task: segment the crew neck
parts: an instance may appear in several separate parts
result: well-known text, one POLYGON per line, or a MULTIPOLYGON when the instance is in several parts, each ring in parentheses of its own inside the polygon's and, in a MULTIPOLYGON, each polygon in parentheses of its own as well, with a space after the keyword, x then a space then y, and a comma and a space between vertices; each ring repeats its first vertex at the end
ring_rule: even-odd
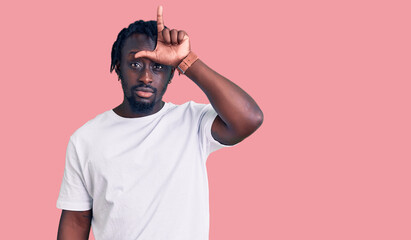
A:
POLYGON ((110 115, 112 115, 115 119, 123 121, 142 121, 151 120, 155 118, 164 114, 171 105, 171 103, 167 102, 165 102, 165 103, 161 109, 157 112, 153 114, 142 117, 129 118, 123 117, 114 112, 113 108, 109 110, 110 115))

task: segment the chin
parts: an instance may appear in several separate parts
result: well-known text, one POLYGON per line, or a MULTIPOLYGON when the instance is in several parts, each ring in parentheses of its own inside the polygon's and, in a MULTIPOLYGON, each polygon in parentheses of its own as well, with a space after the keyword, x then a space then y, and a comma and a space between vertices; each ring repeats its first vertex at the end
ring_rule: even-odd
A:
POLYGON ((133 98, 127 98, 132 108, 133 112, 142 113, 146 113, 150 112, 154 109, 155 103, 155 102, 153 99, 152 101, 138 100, 132 97, 133 98))

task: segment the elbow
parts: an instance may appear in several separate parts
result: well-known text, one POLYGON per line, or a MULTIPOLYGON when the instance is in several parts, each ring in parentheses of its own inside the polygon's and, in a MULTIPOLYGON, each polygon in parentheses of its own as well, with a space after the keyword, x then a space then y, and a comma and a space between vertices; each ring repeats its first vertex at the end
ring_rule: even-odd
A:
POLYGON ((254 133, 262 124, 264 120, 264 116, 263 112, 259 109, 253 113, 249 115, 248 120, 242 126, 239 130, 242 140, 254 133))
POLYGON ((264 115, 260 109, 258 109, 258 110, 248 114, 242 118, 238 118, 238 121, 235 122, 237 123, 230 126, 227 126, 226 124, 229 134, 226 135, 231 137, 220 139, 219 138, 220 143, 227 145, 233 145, 239 143, 252 134, 262 125, 264 119, 264 115))
POLYGON ((264 115, 262 111, 260 110, 262 109, 259 109, 257 114, 255 114, 254 121, 255 130, 257 130, 262 124, 264 120, 264 115))
POLYGON ((247 129, 249 132, 249 134, 251 134, 259 128, 262 124, 264 120, 264 115, 261 109, 257 107, 249 116, 247 127, 247 129))

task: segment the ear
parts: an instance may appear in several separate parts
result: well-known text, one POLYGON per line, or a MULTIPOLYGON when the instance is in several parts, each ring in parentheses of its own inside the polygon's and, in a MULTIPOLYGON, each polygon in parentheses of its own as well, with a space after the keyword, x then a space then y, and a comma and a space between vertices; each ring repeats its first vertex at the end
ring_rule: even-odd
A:
POLYGON ((169 84, 170 84, 174 75, 174 73, 176 69, 177 68, 172 67, 169 80, 168 83, 169 84))
POLYGON ((116 64, 114 69, 116 73, 118 76, 118 80, 120 81, 121 80, 121 76, 120 67, 119 63, 116 64))

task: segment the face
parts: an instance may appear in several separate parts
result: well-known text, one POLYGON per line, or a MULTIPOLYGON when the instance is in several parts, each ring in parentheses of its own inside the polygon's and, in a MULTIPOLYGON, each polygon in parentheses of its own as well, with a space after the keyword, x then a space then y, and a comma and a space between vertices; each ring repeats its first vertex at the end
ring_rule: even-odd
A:
POLYGON ((125 40, 121 54, 121 60, 120 65, 117 65, 117 70, 120 73, 122 86, 125 98, 124 103, 129 105, 132 111, 136 113, 143 113, 148 114, 156 112, 163 106, 162 98, 167 88, 168 83, 172 76, 172 67, 156 63, 146 58, 134 58, 135 53, 139 51, 146 50, 153 51, 156 43, 144 34, 133 34, 125 40))

